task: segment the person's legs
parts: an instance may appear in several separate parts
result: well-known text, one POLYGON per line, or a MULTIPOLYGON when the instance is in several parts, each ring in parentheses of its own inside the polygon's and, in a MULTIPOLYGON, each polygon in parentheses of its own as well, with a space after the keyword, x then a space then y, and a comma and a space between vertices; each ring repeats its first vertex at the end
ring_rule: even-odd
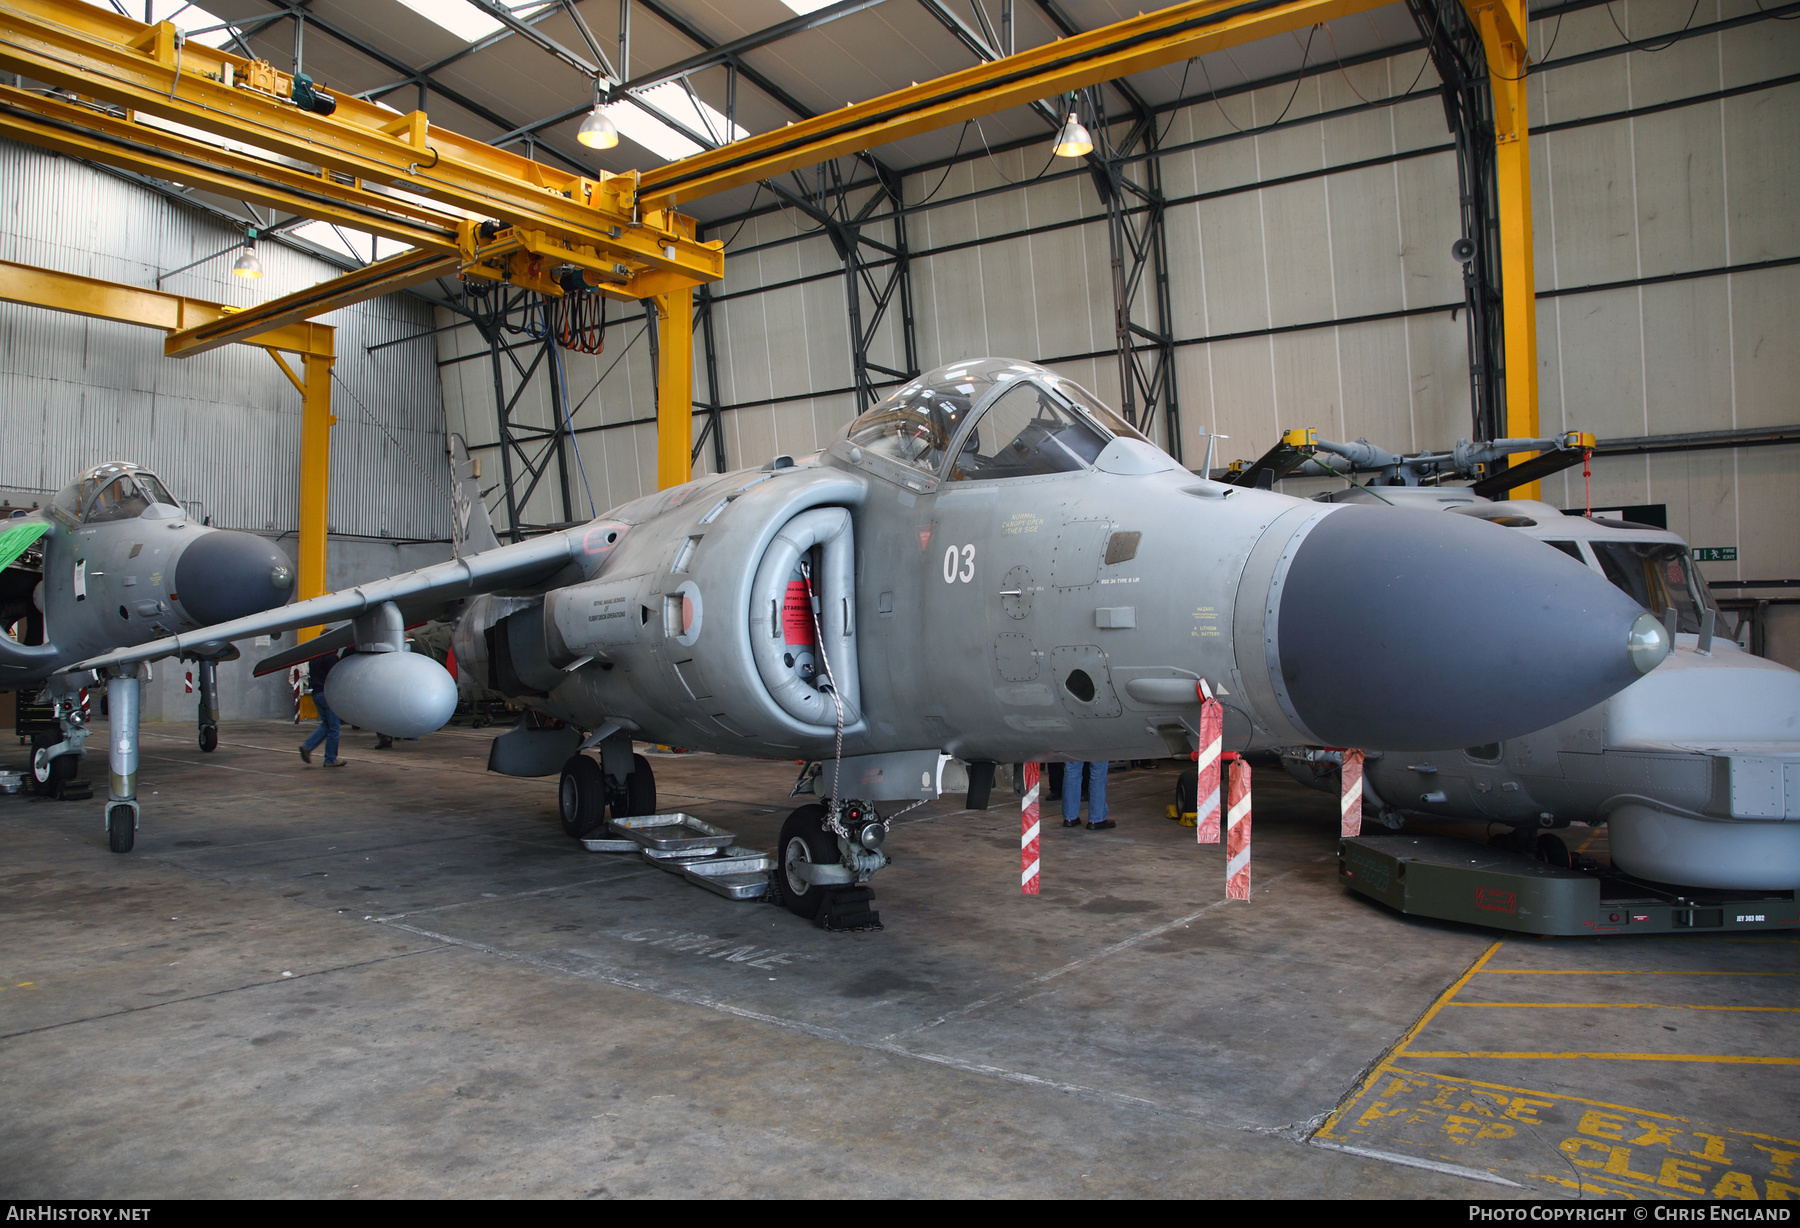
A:
POLYGON ((323 704, 317 704, 321 714, 321 721, 302 744, 302 750, 309 752, 316 748, 326 737, 326 727, 323 717, 326 710, 323 704))
POLYGON ((1099 824, 1107 821, 1106 786, 1109 764, 1106 760, 1087 764, 1088 781, 1089 823, 1099 824))
POLYGON ((1064 824, 1073 825, 1079 821, 1079 815, 1082 791, 1082 764, 1078 763, 1063 764, 1062 789, 1061 798, 1064 824))
POLYGON ((341 722, 337 715, 315 696, 315 701, 321 714, 321 728, 323 732, 326 753, 324 762, 328 765, 337 762, 341 727, 341 722))

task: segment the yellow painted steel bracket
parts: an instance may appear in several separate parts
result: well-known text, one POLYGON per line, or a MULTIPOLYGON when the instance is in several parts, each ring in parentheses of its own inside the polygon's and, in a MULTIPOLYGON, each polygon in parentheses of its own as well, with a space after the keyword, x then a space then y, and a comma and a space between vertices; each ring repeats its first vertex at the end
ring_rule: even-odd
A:
MULTIPOLYGON (((176 334, 237 316, 230 306, 161 291, 127 285, 0 260, 0 299, 93 318, 113 320, 176 334)), ((262 329, 236 340, 272 351, 286 351, 328 360, 334 356, 334 327, 310 322, 294 322, 262 329)))
MULTIPOLYGON (((696 242, 692 222, 638 200, 637 175, 601 175, 595 179, 564 172, 432 125, 421 114, 397 115, 354 97, 337 96, 334 114, 322 116, 293 103, 291 78, 265 64, 179 39, 172 24, 149 26, 75 0, 7 0, 0 4, 0 69, 125 110, 123 118, 89 111, 85 126, 99 127, 110 117, 141 134, 150 129, 136 117, 152 116, 236 142, 280 183, 282 162, 310 176, 307 190, 418 223, 431 206, 456 219, 492 219, 501 225, 536 231, 648 279, 631 298, 656 293, 673 282, 691 285, 723 276, 722 244, 696 242), (393 188, 423 199, 413 204, 391 194, 393 188)), ((80 155, 111 163, 115 148, 97 141, 80 155)), ((217 161, 222 151, 195 140, 184 153, 217 161)), ((148 142, 168 152, 180 147, 164 130, 148 142)), ((369 220, 349 222, 369 231, 369 220)))

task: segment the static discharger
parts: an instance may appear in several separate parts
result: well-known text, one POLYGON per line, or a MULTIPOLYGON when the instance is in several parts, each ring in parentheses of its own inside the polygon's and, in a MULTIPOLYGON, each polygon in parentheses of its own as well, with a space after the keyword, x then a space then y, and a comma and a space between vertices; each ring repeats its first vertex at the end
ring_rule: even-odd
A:
POLYGON ((1364 761, 1363 751, 1358 750, 1346 750, 1342 752, 1340 811, 1341 815, 1340 838, 1360 837, 1362 820, 1362 785, 1364 761))
POLYGON ((1039 811, 1040 763, 1029 762, 1024 765, 1025 793, 1022 801, 1021 842, 1022 894, 1037 896, 1040 892, 1040 826, 1039 811))
POLYGON ((1196 684, 1202 703, 1200 727, 1200 749, 1193 753, 1197 768, 1196 791, 1196 822, 1197 844, 1219 843, 1220 838, 1220 796, 1222 752, 1223 708, 1203 678, 1196 684))
POLYGON ((1251 771, 1249 763, 1234 752, 1221 756, 1230 763, 1226 825, 1226 847, 1227 899, 1248 901, 1250 897, 1251 813, 1251 771))

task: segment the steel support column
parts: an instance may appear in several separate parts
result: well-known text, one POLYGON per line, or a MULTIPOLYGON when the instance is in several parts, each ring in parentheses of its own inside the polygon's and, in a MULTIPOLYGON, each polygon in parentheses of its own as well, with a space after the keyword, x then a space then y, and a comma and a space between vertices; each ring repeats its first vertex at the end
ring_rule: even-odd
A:
POLYGON ((821 164, 815 175, 816 193, 808 200, 844 265, 846 308, 853 376, 859 415, 881 399, 877 384, 902 382, 918 374, 908 246, 900 176, 877 164, 878 183, 860 207, 852 209, 850 188, 836 160, 821 164), (898 368, 870 360, 870 350, 895 300, 899 300, 902 366, 898 368), (891 228, 891 239, 884 241, 871 232, 884 224, 891 228))
POLYGON ((1440 77, 1447 126, 1455 140, 1463 237, 1471 246, 1463 263, 1471 404, 1471 438, 1477 442, 1510 436, 1505 417, 1501 251, 1494 150, 1493 96, 1479 35, 1457 0, 1406 0, 1440 77))
MULTIPOLYGON (((1528 69, 1525 0, 1463 0, 1465 10, 1474 21, 1485 55, 1492 98, 1495 178, 1504 346, 1505 436, 1515 438, 1539 438, 1533 232, 1525 76, 1528 69)), ((1514 498, 1539 499, 1541 486, 1534 482, 1515 489, 1514 498)), ((1509 467, 1526 463, 1530 455, 1510 457, 1509 467)))
POLYGON ((1099 89, 1090 92, 1095 105, 1095 151, 1089 167, 1107 212, 1117 357, 1123 410, 1128 421, 1153 440, 1156 436, 1158 413, 1164 417, 1168 451, 1179 461, 1183 454, 1175 369, 1176 348, 1174 340, 1160 156, 1156 156, 1155 117, 1146 111, 1131 125, 1122 141, 1114 143, 1099 89), (1142 179, 1134 178, 1126 169, 1133 157, 1142 157, 1142 179), (1144 322, 1137 321, 1138 308, 1147 306, 1144 322))
MULTIPOLYGON (((303 600, 327 593, 327 549, 331 427, 337 421, 331 410, 331 385, 333 358, 309 354, 303 356, 301 451, 298 510, 298 556, 296 599, 303 600)), ((320 634, 322 627, 314 626, 300 629, 296 638, 303 642, 320 634)))
POLYGON ((690 461, 696 460, 710 438, 712 444, 715 472, 723 473, 729 467, 723 433, 721 408, 722 402, 719 380, 713 315, 714 305, 709 283, 702 283, 698 291, 697 326, 702 335, 703 351, 707 381, 706 421, 690 455, 690 461))
POLYGON ((693 394, 693 294, 689 287, 645 299, 646 308, 653 310, 656 320, 657 357, 657 472, 658 490, 687 483, 692 475, 691 462, 693 394))

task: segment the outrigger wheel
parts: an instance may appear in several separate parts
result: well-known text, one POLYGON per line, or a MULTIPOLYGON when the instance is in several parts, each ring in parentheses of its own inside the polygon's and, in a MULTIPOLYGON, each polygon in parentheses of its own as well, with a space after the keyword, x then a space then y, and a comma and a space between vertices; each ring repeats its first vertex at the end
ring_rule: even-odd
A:
POLYGON ((216 725, 207 724, 200 727, 198 734, 198 744, 201 751, 210 753, 215 750, 218 744, 218 731, 216 725))
POLYGON ((795 868, 798 863, 836 864, 841 860, 836 838, 825 827, 826 807, 818 804, 810 804, 794 810, 782 826, 777 851, 778 863, 774 879, 779 900, 791 913, 808 920, 816 919, 824 900, 825 888, 796 875, 795 868))
POLYGON ((130 852, 134 845, 137 814, 135 807, 127 804, 111 804, 106 811, 106 826, 109 850, 121 854, 130 852))

